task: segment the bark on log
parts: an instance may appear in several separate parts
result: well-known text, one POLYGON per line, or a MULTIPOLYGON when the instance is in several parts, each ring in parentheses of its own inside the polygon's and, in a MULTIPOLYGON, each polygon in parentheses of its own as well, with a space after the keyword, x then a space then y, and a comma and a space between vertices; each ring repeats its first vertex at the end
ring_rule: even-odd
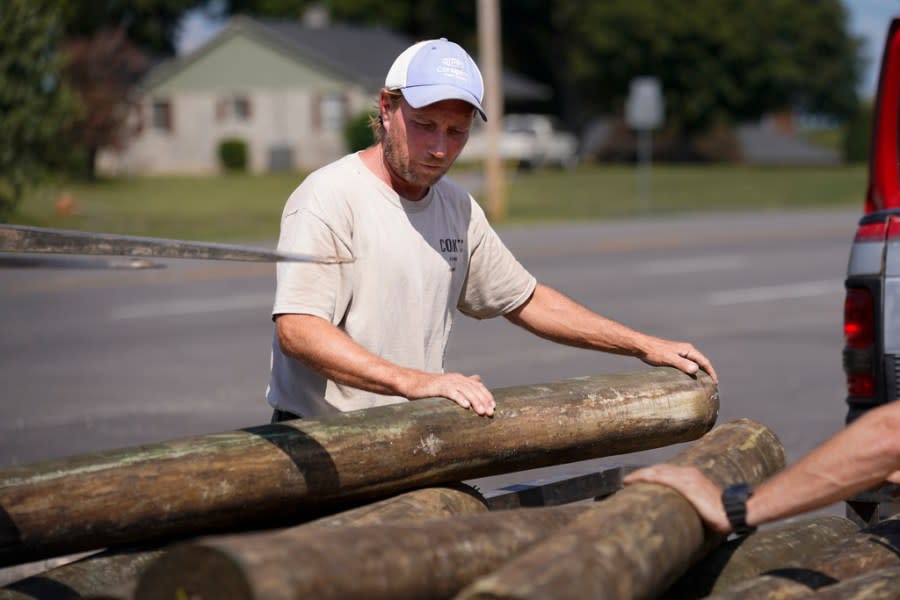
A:
POLYGON ((826 547, 839 542, 858 531, 858 527, 847 518, 835 516, 822 516, 759 531, 749 536, 731 540, 718 547, 681 577, 662 597, 668 600, 685 600, 703 598, 711 594, 719 593, 743 581, 756 577, 765 572, 797 561, 826 547))
POLYGON ((695 379, 668 367, 496 390, 497 409, 493 418, 482 418, 443 399, 431 399, 258 427, 15 467, 0 471, 0 566, 76 551, 253 526, 279 518, 285 525, 307 519, 319 508, 391 495, 413 488, 658 447, 698 438, 714 424, 718 408, 717 388, 704 373, 695 379))
POLYGON ((791 600, 795 598, 810 597, 817 590, 824 589, 840 581, 860 576, 878 569, 900 566, 900 514, 880 523, 864 529, 841 542, 827 547, 813 555, 739 584, 722 593, 708 597, 717 600, 791 600))
POLYGON ((302 527, 271 535, 229 536, 201 539, 175 547, 151 565, 140 579, 135 597, 139 600, 169 600, 174 597, 248 599, 286 600, 310 598, 388 600, 407 598, 448 599, 467 583, 532 544, 558 530, 591 508, 590 503, 563 506, 519 509, 418 523, 379 525, 335 529, 326 532, 302 527))
MULTIPOLYGON (((534 509, 518 509, 468 517, 421 523, 416 526, 388 526, 359 528, 351 532, 339 530, 313 536, 248 537, 244 536, 203 540, 174 549, 152 566, 139 583, 138 600, 169 597, 178 589, 202 598, 216 597, 227 585, 247 598, 448 598, 479 575, 486 574, 527 547, 542 540, 567 523, 579 522, 612 500, 605 500, 600 505, 582 504, 534 509)), ((783 451, 772 435, 765 435, 760 427, 742 421, 713 431, 683 454, 685 458, 715 472, 737 472, 755 481, 783 463, 783 451)), ((541 579, 552 563, 544 563, 521 575, 526 581, 541 579)), ((686 506, 698 529, 702 527, 697 516, 681 497, 674 494, 686 506)), ((645 517, 639 504, 631 520, 641 523, 645 517)), ((553 597, 557 590, 542 596, 553 597)))
POLYGON ((163 554, 163 549, 153 549, 141 548, 139 549, 122 549, 105 552, 49 570, 44 573, 14 582, 0 590, 0 600, 46 600, 64 598, 79 598, 136 580, 147 566, 163 554))
POLYGON ((900 566, 882 569, 829 586, 810 597, 814 600, 895 600, 900 597, 900 566))
MULTIPOLYGON (((46 599, 62 597, 132 597, 128 590, 134 591, 138 579, 146 567, 162 555, 165 550, 140 548, 109 551, 52 569, 42 574, 16 582, 0 590, 0 600, 46 599), (109 589, 121 589, 121 593, 109 593, 109 589)), ((416 490, 313 521, 297 528, 301 529, 341 527, 405 521, 416 521, 488 512, 486 503, 473 488, 460 484, 453 487, 438 487, 416 490)))
MULTIPOLYGON (((693 507, 679 494, 670 488, 653 484, 636 484, 599 503, 587 514, 462 591, 457 598, 610 598, 633 599, 656 597, 709 549, 721 542, 721 537, 708 535, 693 507)), ((669 462, 677 464, 694 464, 721 486, 741 481, 760 482, 784 466, 784 450, 773 433, 764 426, 742 418, 717 428, 669 462)))

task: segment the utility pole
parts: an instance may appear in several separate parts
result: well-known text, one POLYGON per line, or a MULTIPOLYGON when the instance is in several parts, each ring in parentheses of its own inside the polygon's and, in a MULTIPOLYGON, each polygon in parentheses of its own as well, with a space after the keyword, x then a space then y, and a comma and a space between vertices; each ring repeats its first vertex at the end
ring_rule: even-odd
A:
POLYGON ((501 82, 500 19, 499 0, 478 0, 478 21, 480 60, 485 86, 485 108, 488 118, 486 125, 487 152, 485 159, 485 189, 487 197, 487 212, 489 219, 493 222, 501 220, 506 216, 506 191, 504 166, 499 153, 503 111, 503 92, 501 82))

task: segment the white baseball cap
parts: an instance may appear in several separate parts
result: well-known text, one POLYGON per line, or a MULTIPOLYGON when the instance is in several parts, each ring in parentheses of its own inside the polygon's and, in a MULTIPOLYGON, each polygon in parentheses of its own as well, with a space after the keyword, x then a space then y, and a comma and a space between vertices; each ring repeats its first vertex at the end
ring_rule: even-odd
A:
POLYGON ((390 68, 385 81, 385 88, 392 90, 399 90, 410 105, 415 108, 420 108, 439 101, 454 99, 465 101, 477 109, 483 120, 488 120, 482 104, 484 89, 482 76, 476 64, 463 48, 445 38, 417 42, 400 54, 390 68))

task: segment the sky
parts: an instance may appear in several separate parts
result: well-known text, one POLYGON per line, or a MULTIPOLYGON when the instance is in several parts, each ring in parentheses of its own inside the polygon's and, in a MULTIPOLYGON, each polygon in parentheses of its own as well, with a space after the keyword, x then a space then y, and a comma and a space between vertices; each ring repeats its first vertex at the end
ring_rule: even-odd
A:
MULTIPOLYGON (((867 62, 859 90, 862 98, 873 98, 876 89, 880 55, 883 49, 885 35, 892 16, 900 16, 900 0, 842 0, 850 16, 849 28, 853 34, 862 38, 864 43, 863 54, 867 62)), ((198 10, 187 16, 183 24, 183 29, 177 44, 180 55, 186 53, 201 45, 217 33, 223 26, 222 22, 209 19, 198 10)))

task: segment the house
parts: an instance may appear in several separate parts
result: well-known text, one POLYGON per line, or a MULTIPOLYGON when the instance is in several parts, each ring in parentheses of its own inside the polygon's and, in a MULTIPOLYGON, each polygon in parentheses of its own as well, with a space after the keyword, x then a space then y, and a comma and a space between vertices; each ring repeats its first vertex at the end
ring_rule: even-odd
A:
MULTIPOLYGON (((347 119, 374 108, 376 95, 392 62, 414 39, 384 29, 332 24, 326 20, 299 22, 235 17, 221 33, 189 55, 163 63, 149 72, 140 84, 136 118, 140 120, 139 133, 122 152, 103 151, 98 157, 97 172, 112 174, 212 173, 220 171, 218 149, 222 139, 239 138, 247 143, 251 172, 316 168, 347 153, 342 129, 347 119)), ((548 95, 546 87, 519 76, 503 73, 504 94, 507 99, 542 99, 548 95)))

